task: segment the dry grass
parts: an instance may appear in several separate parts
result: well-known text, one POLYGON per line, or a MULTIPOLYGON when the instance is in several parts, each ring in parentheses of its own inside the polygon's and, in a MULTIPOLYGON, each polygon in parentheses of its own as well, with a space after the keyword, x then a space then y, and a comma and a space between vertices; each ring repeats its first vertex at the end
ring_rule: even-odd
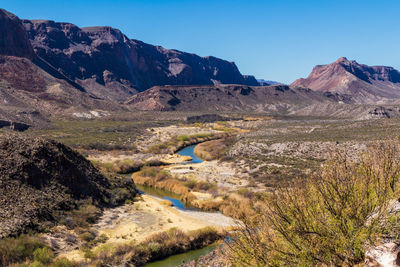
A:
POLYGON ((195 155, 199 157, 204 160, 208 161, 222 158, 226 153, 230 147, 234 142, 234 137, 226 137, 228 138, 213 140, 201 143, 195 147, 194 151, 195 155))
POLYGON ((189 203, 196 199, 196 198, 185 185, 181 182, 175 179, 166 171, 158 167, 144 167, 141 171, 134 173, 132 176, 133 181, 137 184, 153 187, 155 188, 167 190, 181 196, 181 200, 185 202, 189 203))

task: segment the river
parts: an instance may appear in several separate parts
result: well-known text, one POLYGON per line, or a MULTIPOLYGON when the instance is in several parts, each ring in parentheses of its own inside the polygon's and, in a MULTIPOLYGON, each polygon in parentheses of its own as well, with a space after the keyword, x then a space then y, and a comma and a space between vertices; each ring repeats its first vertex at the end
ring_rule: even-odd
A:
POLYGON ((192 157, 192 160, 187 162, 188 163, 199 163, 204 162, 201 159, 194 154, 194 148, 198 145, 194 145, 181 149, 183 150, 178 151, 177 154, 183 156, 188 156, 192 157))
MULTIPOLYGON (((183 263, 187 263, 194 260, 198 259, 199 257, 207 254, 214 250, 217 245, 215 244, 200 249, 194 250, 179 254, 171 256, 165 259, 158 261, 146 264, 145 267, 174 267, 179 265, 183 263)), ((137 187, 141 193, 144 193, 155 197, 170 200, 174 207, 180 210, 199 210, 195 208, 180 201, 180 196, 171 192, 164 190, 145 186, 137 185, 137 187)), ((184 148, 176 153, 183 156, 188 156, 192 157, 192 160, 186 163, 199 163, 204 162, 194 154, 194 149, 196 145, 192 145, 184 148)))

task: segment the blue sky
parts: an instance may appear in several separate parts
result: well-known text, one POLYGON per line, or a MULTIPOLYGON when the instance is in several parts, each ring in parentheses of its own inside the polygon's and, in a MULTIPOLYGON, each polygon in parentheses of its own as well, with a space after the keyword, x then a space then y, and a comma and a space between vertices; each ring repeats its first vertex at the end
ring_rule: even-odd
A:
POLYGON ((235 62, 243 74, 252 74, 257 77, 289 83, 300 77, 306 77, 314 65, 330 63, 342 56, 370 65, 387 65, 400 69, 400 1, 340 0, 325 1, 287 0, 262 1, 252 0, 245 1, 233 0, 204 0, 200 1, 176 0, 153 1, 149 0, 71 0, 67 1, 45 0, 1 0, 1 7, 23 18, 32 19, 49 19, 57 21, 70 22, 82 27, 106 25, 121 29, 128 37, 149 43, 193 53, 203 56, 212 55, 235 62))

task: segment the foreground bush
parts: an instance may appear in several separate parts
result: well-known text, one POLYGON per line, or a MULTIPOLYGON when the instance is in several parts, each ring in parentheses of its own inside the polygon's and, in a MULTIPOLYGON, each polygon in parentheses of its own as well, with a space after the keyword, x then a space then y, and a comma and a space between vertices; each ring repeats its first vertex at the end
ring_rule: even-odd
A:
POLYGON ((0 241, 0 266, 7 266, 13 263, 17 263, 29 259, 33 259, 35 251, 44 247, 44 244, 37 238, 32 236, 26 235, 21 235, 20 237, 14 238, 5 238, 0 241))
POLYGON ((38 266, 65 267, 71 267, 75 266, 74 263, 64 258, 54 259, 54 255, 52 251, 42 242, 37 237, 29 235, 23 235, 13 238, 5 238, 0 241, 0 266, 29 266, 33 267, 38 266))
POLYGON ((376 145, 368 150, 359 162, 354 162, 344 154, 336 154, 325 164, 320 174, 302 183, 295 184, 289 188, 280 188, 261 203, 255 204, 255 214, 243 216, 243 227, 228 245, 228 252, 229 258, 234 265, 243 266, 261 266, 270 265, 309 266, 318 265, 333 266, 354 265, 363 261, 366 249, 369 245, 373 245, 380 237, 391 235, 390 229, 395 229, 390 224, 397 221, 389 217, 388 208, 399 195, 400 165, 399 145, 392 143, 382 143, 376 145))

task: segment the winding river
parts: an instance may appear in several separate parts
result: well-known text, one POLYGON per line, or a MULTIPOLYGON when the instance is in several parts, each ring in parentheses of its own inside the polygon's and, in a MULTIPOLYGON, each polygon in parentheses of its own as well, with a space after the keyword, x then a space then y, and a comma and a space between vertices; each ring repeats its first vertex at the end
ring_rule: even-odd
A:
MULTIPOLYGON (((174 267, 179 265, 183 263, 187 263, 191 261, 196 260, 200 257, 209 253, 214 250, 217 245, 215 244, 199 249, 190 251, 183 253, 171 256, 165 259, 158 261, 146 264, 145 267, 174 267)), ((159 198, 166 199, 172 202, 173 206, 181 210, 200 210, 186 204, 179 200, 180 196, 169 191, 154 188, 145 186, 137 185, 137 187, 141 193, 143 193, 159 198)), ((204 162, 194 154, 194 149, 196 145, 192 145, 184 148, 176 153, 182 156, 188 156, 192 157, 192 161, 186 162, 186 164, 191 163, 199 163, 204 162)))
POLYGON ((199 163, 204 162, 201 159, 194 154, 194 148, 198 145, 191 145, 177 152, 178 155, 184 156, 188 156, 192 157, 192 160, 187 162, 188 163, 199 163))

